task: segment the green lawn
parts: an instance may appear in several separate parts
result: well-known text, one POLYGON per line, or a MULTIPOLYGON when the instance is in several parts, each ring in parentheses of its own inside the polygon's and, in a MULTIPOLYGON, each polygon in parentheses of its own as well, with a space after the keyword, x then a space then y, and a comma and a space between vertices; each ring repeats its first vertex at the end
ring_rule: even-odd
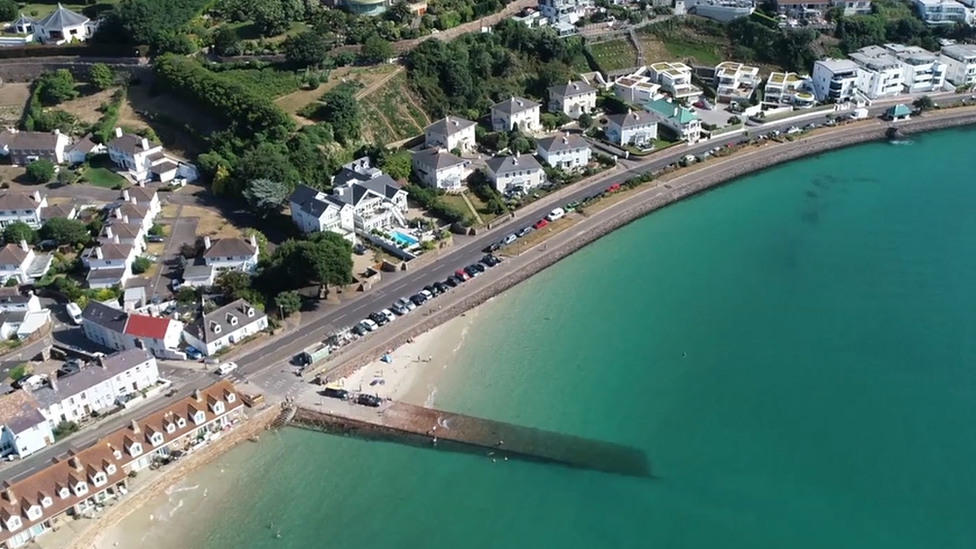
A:
POLYGON ((608 72, 636 66, 636 52, 632 45, 626 39, 619 39, 610 41, 588 45, 587 48, 593 60, 599 67, 601 71, 608 72))
MULTIPOLYGON (((18 2, 19 10, 22 13, 36 19, 48 15, 56 9, 58 4, 57 0, 41 0, 32 2, 18 2)), ((85 13, 86 8, 91 12, 100 13, 112 7, 112 5, 116 4, 121 0, 102 0, 96 3, 91 4, 87 4, 83 1, 73 1, 69 0, 61 3, 65 8, 80 13, 85 13)))
MULTIPOLYGON (((253 22, 249 22, 228 23, 227 25, 233 29, 240 40, 260 40, 262 37, 258 28, 253 22)), ((269 37, 268 40, 273 41, 279 41, 292 35, 297 34, 309 28, 307 25, 301 22, 292 22, 289 29, 282 34, 274 37, 269 37)))
POLYGON ((677 42, 665 41, 664 46, 671 55, 678 59, 686 59, 690 58, 703 65, 710 66, 714 66, 722 61, 722 57, 717 53, 714 45, 706 43, 699 43, 677 42))
POLYGON ((90 167, 85 173, 86 180, 92 185, 105 188, 112 189, 125 182, 124 178, 109 169, 102 167, 90 167))

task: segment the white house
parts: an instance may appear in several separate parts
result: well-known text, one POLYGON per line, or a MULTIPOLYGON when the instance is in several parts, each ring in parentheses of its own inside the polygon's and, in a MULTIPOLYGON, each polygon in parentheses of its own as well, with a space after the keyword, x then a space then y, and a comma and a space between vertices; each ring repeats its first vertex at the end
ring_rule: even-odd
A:
POLYGON ((106 154, 108 150, 105 144, 95 143, 92 139, 91 134, 87 134, 81 139, 71 145, 68 149, 65 155, 65 161, 70 165, 80 164, 84 162, 89 155, 106 154))
POLYGON ((51 312, 47 309, 42 309, 38 311, 15 311, 0 313, 0 338, 7 339, 15 337, 20 340, 24 340, 47 324, 51 322, 51 312))
POLYGON ((183 323, 175 320, 129 313, 91 300, 82 313, 82 329, 89 340, 106 347, 117 350, 137 349, 141 346, 159 357, 182 359, 186 356, 177 351, 183 330, 183 323))
POLYGON ((581 19, 594 9, 594 0, 539 0, 538 4, 541 15, 546 18, 551 25, 562 23, 570 25, 574 25, 581 19))
POLYGON ((341 235, 351 242, 355 242, 354 207, 336 197, 314 189, 305 185, 299 185, 289 197, 291 217, 295 225, 305 234, 322 231, 331 231, 341 235))
POLYGON ((407 192, 401 188, 400 184, 378 169, 373 167, 368 157, 363 157, 346 164, 333 179, 333 196, 353 207, 354 217, 354 231, 359 232, 366 232, 406 226, 407 222, 404 216, 407 211, 407 192))
POLYGON ((556 85, 548 88, 549 98, 548 111, 553 112, 561 112, 574 119, 585 113, 590 114, 596 107, 596 89, 584 81, 571 81, 564 85, 556 85))
POLYGON ((914 5, 919 16, 925 23, 932 25, 945 25, 968 24, 972 22, 972 15, 965 5, 954 0, 914 0, 914 5))
POLYGON ((266 329, 268 325, 267 315, 256 309, 249 303, 243 300, 237 300, 212 312, 201 315, 197 320, 186 327, 183 334, 184 340, 207 356, 211 356, 219 350, 235 344, 266 329))
POLYGON ((143 181, 157 180, 163 183, 168 183, 177 177, 180 167, 180 162, 166 157, 161 144, 151 142, 146 138, 132 134, 125 134, 121 128, 116 128, 114 138, 108 142, 107 146, 110 159, 122 169, 126 170, 136 181, 143 181))
POLYGON ((859 75, 861 71, 860 67, 853 61, 848 59, 828 59, 815 61, 812 77, 814 92, 817 102, 830 102, 841 103, 856 99, 860 94, 858 90, 859 75))
POLYGON ((755 9, 755 3, 751 0, 684 0, 684 5, 690 13, 703 17, 713 19, 725 23, 737 18, 749 16, 755 9))
POLYGON ((714 82, 716 93, 716 97, 719 102, 748 101, 752 96, 760 81, 758 67, 750 66, 737 62, 728 61, 718 64, 715 68, 714 82))
POLYGON ((65 8, 59 3, 57 8, 53 12, 41 19, 33 22, 33 38, 44 43, 61 44, 79 41, 85 41, 93 36, 98 24, 97 22, 92 22, 88 17, 65 8))
POLYGON ((76 422, 113 408, 127 396, 155 386, 160 380, 156 358, 144 349, 135 348, 126 350, 102 357, 73 373, 59 377, 56 372, 49 375, 47 385, 33 391, 34 398, 39 402, 41 412, 53 428, 65 421, 76 422))
POLYGON ((858 90, 871 100, 892 97, 901 94, 905 86, 904 72, 901 61, 883 47, 871 45, 852 52, 849 56, 859 67, 857 83, 858 90))
POLYGON ((216 278, 216 271, 212 266, 206 265, 188 265, 183 269, 182 276, 182 286, 194 288, 199 287, 208 287, 214 285, 216 278))
POLYGON ((259 243, 253 233, 247 240, 238 237, 218 239, 214 241, 208 236, 203 237, 204 245, 203 259, 206 265, 212 266, 219 271, 236 270, 251 273, 256 269, 259 258, 259 243))
POLYGON ((51 426, 41 412, 35 398, 27 390, 19 390, 12 393, 0 396, 0 457, 15 456, 19 458, 24 458, 53 443, 54 439, 51 426))
POLYGON ((128 203, 142 205, 148 207, 150 214, 153 218, 161 212, 161 206, 157 191, 152 188, 146 187, 144 182, 140 182, 139 184, 122 190, 120 198, 123 203, 128 203))
POLYGON ((976 45, 968 44, 955 44, 941 48, 940 61, 946 65, 946 80, 956 86, 971 86, 976 84, 976 45))
POLYGON ((454 116, 448 116, 438 120, 425 128, 425 147, 434 148, 443 148, 449 151, 458 150, 465 152, 470 152, 476 150, 475 122, 454 116))
POLYGON ((120 239, 115 238, 106 242, 101 242, 97 245, 85 250, 82 255, 82 262, 89 270, 86 280, 90 288, 105 288, 117 285, 122 286, 132 277, 131 265, 138 255, 138 250, 135 245, 122 243, 120 239))
POLYGON ((812 92, 813 85, 810 77, 804 77, 792 72, 772 72, 767 79, 763 95, 763 102, 768 105, 777 106, 793 106, 799 108, 805 108, 812 107, 817 100, 812 92))
POLYGON ((562 134, 537 140, 537 155, 551 167, 568 171, 576 171, 581 170, 587 166, 590 160, 592 152, 586 140, 578 134, 562 134))
POLYGON ((463 188, 465 179, 470 175, 469 162, 449 152, 429 149, 414 154, 411 160, 414 173, 424 185, 450 192, 460 192, 463 188))
POLYGON ((144 233, 140 224, 127 223, 127 218, 120 220, 110 217, 109 222, 104 225, 98 241, 100 245, 115 244, 120 244, 131 245, 135 250, 136 254, 142 253, 146 245, 144 233))
POLYGON ((36 312, 42 310, 40 300, 37 295, 30 291, 25 294, 21 293, 17 288, 0 288, 0 313, 13 312, 36 312))
POLYGON ((0 280, 5 282, 14 279, 20 284, 27 284, 44 276, 53 261, 53 257, 49 254, 36 254, 24 240, 17 244, 8 244, 0 249, 0 280))
POLYGON ((629 111, 625 113, 615 114, 607 116, 607 122, 605 133, 608 140, 619 145, 633 145, 641 147, 651 144, 658 137, 657 121, 648 113, 640 111, 629 111))
POLYGON ((872 4, 871 0, 831 0, 831 5, 837 7, 843 8, 843 15, 848 17, 856 15, 868 15, 872 13, 872 4))
POLYGON ((885 44, 884 48, 888 51, 901 63, 903 73, 904 93, 924 93, 944 90, 946 79, 946 64, 940 60, 938 55, 916 46, 906 46, 899 44, 885 44))
POLYGON ((529 155, 516 155, 514 156, 503 156, 489 158, 486 163, 489 178, 499 192, 504 193, 514 190, 527 191, 543 184, 546 180, 544 170, 540 163, 533 157, 529 155))
POLYGON ((532 132, 541 130, 540 117, 540 104, 520 97, 512 97, 509 99, 496 104, 491 107, 491 120, 493 130, 506 132, 516 129, 526 132, 532 132))
POLYGON ((114 223, 124 223, 138 226, 143 232, 147 232, 152 227, 154 216, 148 204, 139 204, 134 197, 130 197, 129 201, 120 202, 113 208, 109 222, 114 223))
POLYGON ((652 78, 643 74, 643 69, 634 74, 617 78, 613 84, 613 88, 615 96, 628 103, 635 104, 642 104, 648 101, 654 100, 660 96, 661 85, 656 83, 652 78))
POLYGON ((678 138, 692 144, 698 142, 701 137, 701 122, 698 116, 690 109, 667 99, 660 99, 645 104, 645 108, 650 117, 660 125, 667 127, 678 138))
POLYGON ((7 192, 0 194, 0 229, 4 228, 11 223, 20 221, 36 229, 42 225, 42 210, 48 206, 46 197, 36 190, 31 193, 7 192))
POLYGON ((649 65, 648 73, 652 80, 661 85, 662 89, 674 98, 694 101, 702 94, 702 90, 692 83, 692 68, 685 64, 680 62, 660 62, 649 65))
POLYGON ((61 164, 65 162, 65 152, 70 143, 69 137, 56 129, 51 132, 21 131, 14 129, 9 129, 0 134, 0 155, 8 156, 12 165, 19 166, 26 165, 36 160, 44 159, 56 164, 61 164))

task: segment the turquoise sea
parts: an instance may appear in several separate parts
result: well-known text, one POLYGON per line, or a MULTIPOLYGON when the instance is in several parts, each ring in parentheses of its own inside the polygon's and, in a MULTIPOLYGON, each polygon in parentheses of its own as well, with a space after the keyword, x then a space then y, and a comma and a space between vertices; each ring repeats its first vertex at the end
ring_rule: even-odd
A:
POLYGON ((914 137, 909 145, 869 144, 777 167, 668 208, 612 234, 485 305, 472 326, 457 365, 446 373, 435 402, 441 408, 637 446, 647 451, 656 479, 646 480, 511 461, 493 463, 490 459, 288 430, 222 457, 221 488, 200 511, 172 522, 171 530, 185 547, 213 549, 574 548, 809 549, 836 548, 976 548, 976 186, 971 157, 976 133, 965 129, 914 137))

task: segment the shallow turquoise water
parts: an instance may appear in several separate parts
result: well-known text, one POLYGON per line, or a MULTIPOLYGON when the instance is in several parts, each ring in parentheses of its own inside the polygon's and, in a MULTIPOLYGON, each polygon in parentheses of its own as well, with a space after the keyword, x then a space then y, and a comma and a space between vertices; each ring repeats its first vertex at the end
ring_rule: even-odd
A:
POLYGON ((976 132, 954 131, 925 135, 906 147, 874 143, 772 169, 654 214, 603 239, 485 305, 462 349, 461 365, 449 371, 438 394, 438 407, 637 446, 648 452, 656 480, 644 480, 360 441, 293 430, 228 456, 233 497, 208 502, 207 520, 177 522, 189 547, 231 548, 632 548, 967 548, 976 547, 976 347, 975 342, 976 186, 969 160, 976 132))

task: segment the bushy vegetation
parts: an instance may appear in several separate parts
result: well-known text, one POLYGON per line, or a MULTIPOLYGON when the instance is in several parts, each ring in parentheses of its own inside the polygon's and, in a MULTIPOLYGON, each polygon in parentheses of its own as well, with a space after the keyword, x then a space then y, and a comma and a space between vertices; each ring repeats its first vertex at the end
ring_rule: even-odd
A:
POLYGON ((418 203, 426 210, 428 214, 449 223, 459 223, 466 226, 470 226, 473 222, 470 215, 455 208, 445 203, 441 198, 443 193, 425 186, 411 184, 404 187, 411 199, 418 203))
POLYGON ((236 68, 236 65, 226 64, 214 64, 207 68, 212 72, 219 74, 220 78, 228 82, 233 82, 248 90, 253 94, 269 102, 278 97, 294 92, 301 87, 301 80, 294 72, 282 71, 272 67, 254 68, 236 68))
POLYGON ((185 32, 188 24, 203 11, 209 0, 123 0, 106 14, 95 35, 95 41, 105 43, 124 43, 136 45, 148 45, 161 52, 191 53, 183 51, 189 38, 185 32))

